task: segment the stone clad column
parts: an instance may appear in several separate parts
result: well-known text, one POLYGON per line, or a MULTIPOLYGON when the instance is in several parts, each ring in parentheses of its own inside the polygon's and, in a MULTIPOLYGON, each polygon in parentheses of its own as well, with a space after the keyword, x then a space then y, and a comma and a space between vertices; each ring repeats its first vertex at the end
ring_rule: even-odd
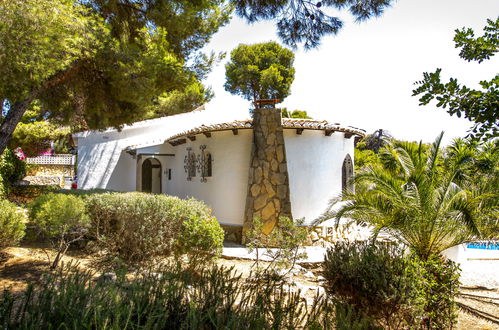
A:
POLYGON ((269 233, 274 227, 280 216, 292 217, 291 210, 288 172, 287 167, 283 131, 281 119, 281 110, 274 108, 259 108, 254 110, 253 117, 253 142, 249 175, 247 198, 245 210, 245 216, 243 230, 250 228, 252 226, 254 217, 258 217, 262 219, 264 223, 264 233, 269 233))

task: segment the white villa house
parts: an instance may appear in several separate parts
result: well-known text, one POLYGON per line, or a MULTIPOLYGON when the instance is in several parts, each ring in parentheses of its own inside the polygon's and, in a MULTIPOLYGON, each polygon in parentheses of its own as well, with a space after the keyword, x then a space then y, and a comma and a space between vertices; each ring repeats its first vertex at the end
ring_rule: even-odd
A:
MULTIPOLYGON (((193 197, 204 202, 212 208, 214 215, 223 227, 232 226, 242 228, 247 216, 248 202, 263 219, 267 211, 279 213, 288 200, 293 218, 304 218, 306 223, 310 223, 325 210, 331 198, 337 196, 347 187, 349 178, 353 173, 354 151, 354 141, 366 135, 363 130, 325 121, 281 118, 282 133, 277 134, 277 142, 282 135, 284 148, 277 143, 269 163, 257 166, 253 156, 260 153, 255 151, 254 123, 252 119, 218 118, 210 111, 201 108, 192 112, 138 122, 118 130, 86 131, 72 135, 78 150, 78 189, 99 188, 120 191, 140 191, 169 194, 182 198, 193 197), (261 186, 256 186, 250 182, 259 182, 261 186), (288 176, 289 181, 278 171, 288 176)), ((269 135, 264 128, 265 144, 272 144, 276 137, 271 131, 269 135)), ((261 155, 270 153, 267 149, 261 155)))

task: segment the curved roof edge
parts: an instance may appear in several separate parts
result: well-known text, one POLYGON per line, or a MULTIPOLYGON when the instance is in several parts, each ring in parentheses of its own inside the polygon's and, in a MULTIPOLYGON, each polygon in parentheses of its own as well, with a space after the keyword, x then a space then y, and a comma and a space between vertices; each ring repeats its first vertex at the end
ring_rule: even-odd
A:
MULTIPOLYGON (((303 129, 316 130, 333 131, 349 133, 356 135, 363 138, 366 134, 365 130, 349 126, 344 127, 337 123, 331 124, 325 120, 321 121, 312 119, 282 118, 282 125, 284 129, 303 129)), ((253 128, 253 121, 249 119, 247 120, 238 120, 230 122, 210 125, 202 125, 185 131, 172 136, 165 141, 166 142, 178 139, 184 137, 204 133, 237 129, 249 129, 253 128)))

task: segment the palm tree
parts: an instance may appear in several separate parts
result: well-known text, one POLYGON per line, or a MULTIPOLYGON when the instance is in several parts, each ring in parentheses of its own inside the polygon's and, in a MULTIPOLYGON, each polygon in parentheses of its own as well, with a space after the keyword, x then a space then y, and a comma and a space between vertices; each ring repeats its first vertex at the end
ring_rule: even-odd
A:
POLYGON ((480 235, 477 225, 479 217, 476 207, 479 196, 475 196, 468 190, 458 184, 456 180, 468 163, 468 158, 462 157, 446 163, 443 151, 440 147, 443 135, 443 131, 429 149, 421 143, 399 142, 385 149, 381 157, 381 164, 369 166, 361 171, 354 179, 356 186, 355 193, 346 191, 343 196, 344 201, 339 209, 335 210, 331 208, 317 222, 335 217, 338 224, 340 218, 349 218, 356 222, 371 224, 374 229, 374 239, 380 231, 387 232, 407 246, 424 261, 448 248, 480 235))
POLYGON ((467 165, 462 167, 456 178, 456 182, 461 186, 466 187, 471 193, 475 201, 475 207, 479 216, 477 224, 479 228, 483 238, 499 240, 499 190, 496 188, 499 187, 499 140, 486 142, 480 145, 475 141, 471 140, 455 139, 452 144, 448 147, 448 153, 447 162, 453 162, 461 160, 467 165))

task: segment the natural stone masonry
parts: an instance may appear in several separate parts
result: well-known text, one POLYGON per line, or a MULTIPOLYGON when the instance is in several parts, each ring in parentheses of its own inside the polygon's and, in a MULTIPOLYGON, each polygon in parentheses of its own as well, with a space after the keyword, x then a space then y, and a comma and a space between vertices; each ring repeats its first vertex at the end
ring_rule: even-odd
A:
POLYGON ((259 108, 254 110, 253 117, 253 142, 249 174, 248 189, 243 229, 246 230, 252 226, 254 217, 258 217, 262 219, 264 223, 263 231, 267 234, 274 228, 280 216, 292 217, 290 200, 289 181, 286 159, 283 131, 281 119, 281 110, 273 108, 259 108))

